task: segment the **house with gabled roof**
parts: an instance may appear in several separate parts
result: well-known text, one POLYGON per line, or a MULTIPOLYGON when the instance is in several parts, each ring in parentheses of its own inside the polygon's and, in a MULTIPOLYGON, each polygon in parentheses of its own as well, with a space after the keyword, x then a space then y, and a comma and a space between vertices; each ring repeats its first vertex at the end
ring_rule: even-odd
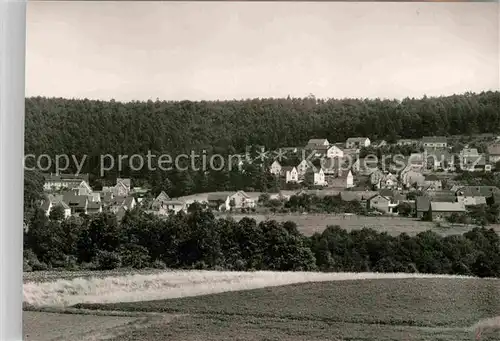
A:
POLYGON ((282 167, 278 160, 274 160, 272 164, 270 166, 269 172, 274 175, 277 176, 279 176, 280 175, 282 171, 282 167))
POLYGON ((307 144, 306 147, 306 149, 314 149, 315 147, 324 146, 329 146, 330 144, 330 142, 326 139, 310 139, 307 144))
POLYGON ((422 139, 422 143, 424 148, 447 148, 448 146, 447 142, 447 138, 443 136, 424 136, 422 139))
POLYGON ((88 184, 89 182, 89 174, 57 174, 51 173, 49 174, 42 174, 44 178, 44 190, 46 191, 59 190, 67 188, 73 188, 79 185, 84 181, 88 184))
POLYGON ((71 210, 71 214, 87 214, 88 202, 89 202, 88 197, 87 195, 78 195, 71 192, 67 192, 63 194, 63 201, 68 205, 71 210))
POLYGON ((464 203, 460 202, 430 202, 429 215, 431 221, 442 220, 454 214, 466 213, 466 208, 464 203))
POLYGON ((371 142, 369 138, 367 137, 351 137, 346 140, 346 148, 349 149, 366 147, 370 146, 371 142))
MULTIPOLYGON (((296 167, 290 166, 283 166, 282 169, 282 174, 285 178, 285 182, 288 183, 299 182, 299 177, 301 177, 301 176, 296 167)), ((306 172, 307 170, 309 168, 306 168, 306 172)))
POLYGON ((340 158, 344 157, 344 153, 343 150, 338 147, 334 145, 330 145, 328 146, 318 146, 313 149, 315 151, 315 155, 316 157, 325 158, 334 158, 338 157, 340 158))
POLYGON ((238 191, 236 192, 218 192, 210 193, 207 198, 208 206, 214 209, 219 210, 223 210, 228 211, 232 209, 246 208, 250 208, 255 207, 255 200, 243 191, 238 191))
POLYGON ((61 195, 51 195, 49 194, 43 199, 41 204, 41 208, 45 213, 48 217, 49 216, 51 211, 54 207, 61 206, 64 212, 64 217, 65 219, 70 217, 71 215, 71 209, 63 200, 63 196, 61 195))
POLYGON ((310 180, 313 185, 318 186, 326 186, 327 184, 325 180, 325 174, 322 168, 318 168, 312 169, 312 168, 307 171, 305 175, 305 179, 310 180))
POLYGON ((488 155, 489 163, 494 164, 495 164, 500 161, 500 143, 494 143, 496 144, 489 145, 487 151, 488 155))
POLYGON ((328 180, 328 183, 329 187, 338 188, 350 188, 354 187, 354 178, 351 170, 341 170, 338 175, 337 177, 328 180))

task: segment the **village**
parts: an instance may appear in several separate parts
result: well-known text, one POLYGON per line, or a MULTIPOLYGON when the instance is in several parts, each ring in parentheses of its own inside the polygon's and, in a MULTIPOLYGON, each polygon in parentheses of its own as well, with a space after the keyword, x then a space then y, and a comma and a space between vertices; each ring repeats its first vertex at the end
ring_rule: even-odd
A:
MULTIPOLYGON (((500 138, 492 137, 485 154, 467 145, 457 153, 453 153, 447 137, 431 136, 417 140, 397 140, 393 146, 412 146, 420 152, 407 155, 396 155, 382 156, 390 162, 377 160, 376 155, 361 156, 364 149, 379 150, 390 145, 385 141, 371 142, 368 137, 349 138, 345 143, 331 143, 326 139, 310 139, 305 147, 285 148, 289 154, 312 153, 313 157, 309 159, 304 158, 296 165, 282 165, 279 160, 271 160, 266 166, 271 174, 287 185, 277 193, 269 193, 268 198, 286 202, 292 196, 307 194, 319 197, 338 196, 343 202, 359 201, 369 215, 398 215, 404 204, 404 215, 429 220, 442 220, 458 214, 465 214, 471 206, 500 204, 500 188, 493 186, 468 186, 453 179, 457 172, 472 172, 485 173, 498 171, 500 160, 500 138)), ((75 215, 100 213, 104 211, 116 214, 119 220, 128 211, 138 206, 147 212, 162 216, 187 210, 195 201, 216 211, 252 213, 263 205, 261 197, 265 193, 240 191, 226 192, 198 193, 173 199, 164 191, 151 200, 146 200, 149 190, 145 188, 133 187, 131 178, 118 178, 115 185, 96 191, 89 186, 89 175, 45 174, 44 197, 41 206, 48 216, 54 207, 61 207, 65 218, 75 215)))

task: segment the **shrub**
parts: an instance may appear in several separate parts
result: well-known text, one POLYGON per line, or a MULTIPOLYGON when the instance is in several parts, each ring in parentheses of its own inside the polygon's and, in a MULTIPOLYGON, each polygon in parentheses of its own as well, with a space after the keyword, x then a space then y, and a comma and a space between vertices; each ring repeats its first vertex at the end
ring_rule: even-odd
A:
POLYGON ((151 265, 152 268, 157 269, 166 269, 167 267, 165 263, 163 261, 159 260, 155 260, 151 265))
POLYGON ((112 270, 121 267, 122 264, 120 254, 116 253, 117 252, 103 251, 102 250, 97 252, 97 254, 95 258, 95 263, 97 264, 97 268, 101 270, 112 270))

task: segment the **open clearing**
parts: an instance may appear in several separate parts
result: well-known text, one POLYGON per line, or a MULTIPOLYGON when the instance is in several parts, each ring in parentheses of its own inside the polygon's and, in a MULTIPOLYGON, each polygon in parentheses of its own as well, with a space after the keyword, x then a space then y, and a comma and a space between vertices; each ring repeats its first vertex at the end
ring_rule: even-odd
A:
MULTIPOLYGON (((372 228, 380 232, 386 232, 392 235, 398 235, 404 232, 410 235, 415 235, 423 231, 431 230, 443 236, 450 235, 462 234, 472 229, 472 226, 455 226, 448 228, 438 228, 433 222, 426 222, 410 218, 398 217, 385 217, 349 216, 330 214, 271 214, 267 215, 259 214, 221 214, 220 217, 229 216, 238 221, 244 217, 252 218, 259 222, 267 220, 275 220, 280 222, 291 221, 296 223, 300 232, 308 237, 317 232, 321 232, 329 225, 338 225, 342 228, 348 231, 360 229, 365 227, 372 228)), ((500 233, 500 225, 491 225, 489 227, 500 233)))
MULTIPOLYGON (((114 340, 181 340, 185 341, 204 340, 284 340, 302 340, 399 341, 414 340, 445 341, 474 340, 474 326, 478 321, 498 315, 500 311, 500 284, 499 280, 477 279, 451 279, 447 278, 415 279, 387 279, 309 283, 175 299, 145 302, 84 305, 78 305, 79 308, 141 312, 162 312, 188 315, 168 325, 154 324, 143 329, 128 332, 114 340)), ((500 340, 500 334, 494 330, 483 331, 482 340, 500 340)))

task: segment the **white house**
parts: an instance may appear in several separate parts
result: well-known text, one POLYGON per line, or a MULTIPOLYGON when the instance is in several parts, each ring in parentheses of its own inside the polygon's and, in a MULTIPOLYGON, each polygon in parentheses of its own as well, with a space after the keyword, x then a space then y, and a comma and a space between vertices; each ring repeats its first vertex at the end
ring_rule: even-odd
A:
POLYGON ((317 186, 324 186, 326 185, 325 176, 323 169, 319 168, 321 169, 311 169, 307 172, 306 176, 310 176, 310 180, 311 179, 313 184, 317 186))
POLYGON ((339 158, 343 158, 344 154, 343 150, 338 147, 334 145, 329 145, 331 146, 320 146, 315 149, 316 151, 316 156, 330 158, 334 158, 338 157, 339 158))
POLYGON ((239 191, 235 192, 222 192, 210 193, 207 198, 208 203, 210 207, 220 210, 224 210, 228 211, 232 208, 250 208, 255 207, 255 200, 243 191, 239 191))
POLYGON ((306 147, 306 149, 322 146, 329 146, 330 144, 328 140, 326 139, 310 139, 307 144, 306 147))
POLYGON ((500 161, 500 145, 499 143, 488 146, 489 163, 491 164, 495 164, 500 161))
POLYGON ((71 215, 71 208, 62 200, 62 196, 55 196, 49 195, 43 200, 41 208, 44 210, 46 215, 49 216, 51 211, 54 207, 60 206, 63 208, 64 214, 64 218, 66 219, 70 217, 71 215))
POLYGON ((276 176, 279 176, 281 173, 282 167, 280 163, 276 160, 271 164, 270 169, 270 173, 276 176))
POLYGON ((348 149, 357 148, 366 147, 370 146, 371 142, 369 138, 365 137, 354 137, 352 138, 348 138, 346 142, 346 148, 348 149))
POLYGON ((446 148, 447 146, 447 138, 443 136, 424 136, 422 139, 422 143, 424 148, 446 148))
POLYGON ((298 182, 299 178, 299 175, 296 167, 290 166, 285 166, 287 167, 282 167, 282 172, 284 173, 286 181, 286 183, 294 182, 298 182))
POLYGON ((311 162, 304 159, 305 160, 302 160, 296 168, 297 173, 298 171, 298 176, 302 177, 303 176, 305 175, 309 168, 314 168, 314 167, 311 163, 311 162))
POLYGON ((66 188, 73 188, 81 184, 82 181, 85 181, 88 185, 89 181, 89 177, 88 174, 83 175, 63 174, 54 174, 44 174, 44 180, 45 178, 44 186, 44 190, 48 191, 53 190, 58 190, 66 188))

